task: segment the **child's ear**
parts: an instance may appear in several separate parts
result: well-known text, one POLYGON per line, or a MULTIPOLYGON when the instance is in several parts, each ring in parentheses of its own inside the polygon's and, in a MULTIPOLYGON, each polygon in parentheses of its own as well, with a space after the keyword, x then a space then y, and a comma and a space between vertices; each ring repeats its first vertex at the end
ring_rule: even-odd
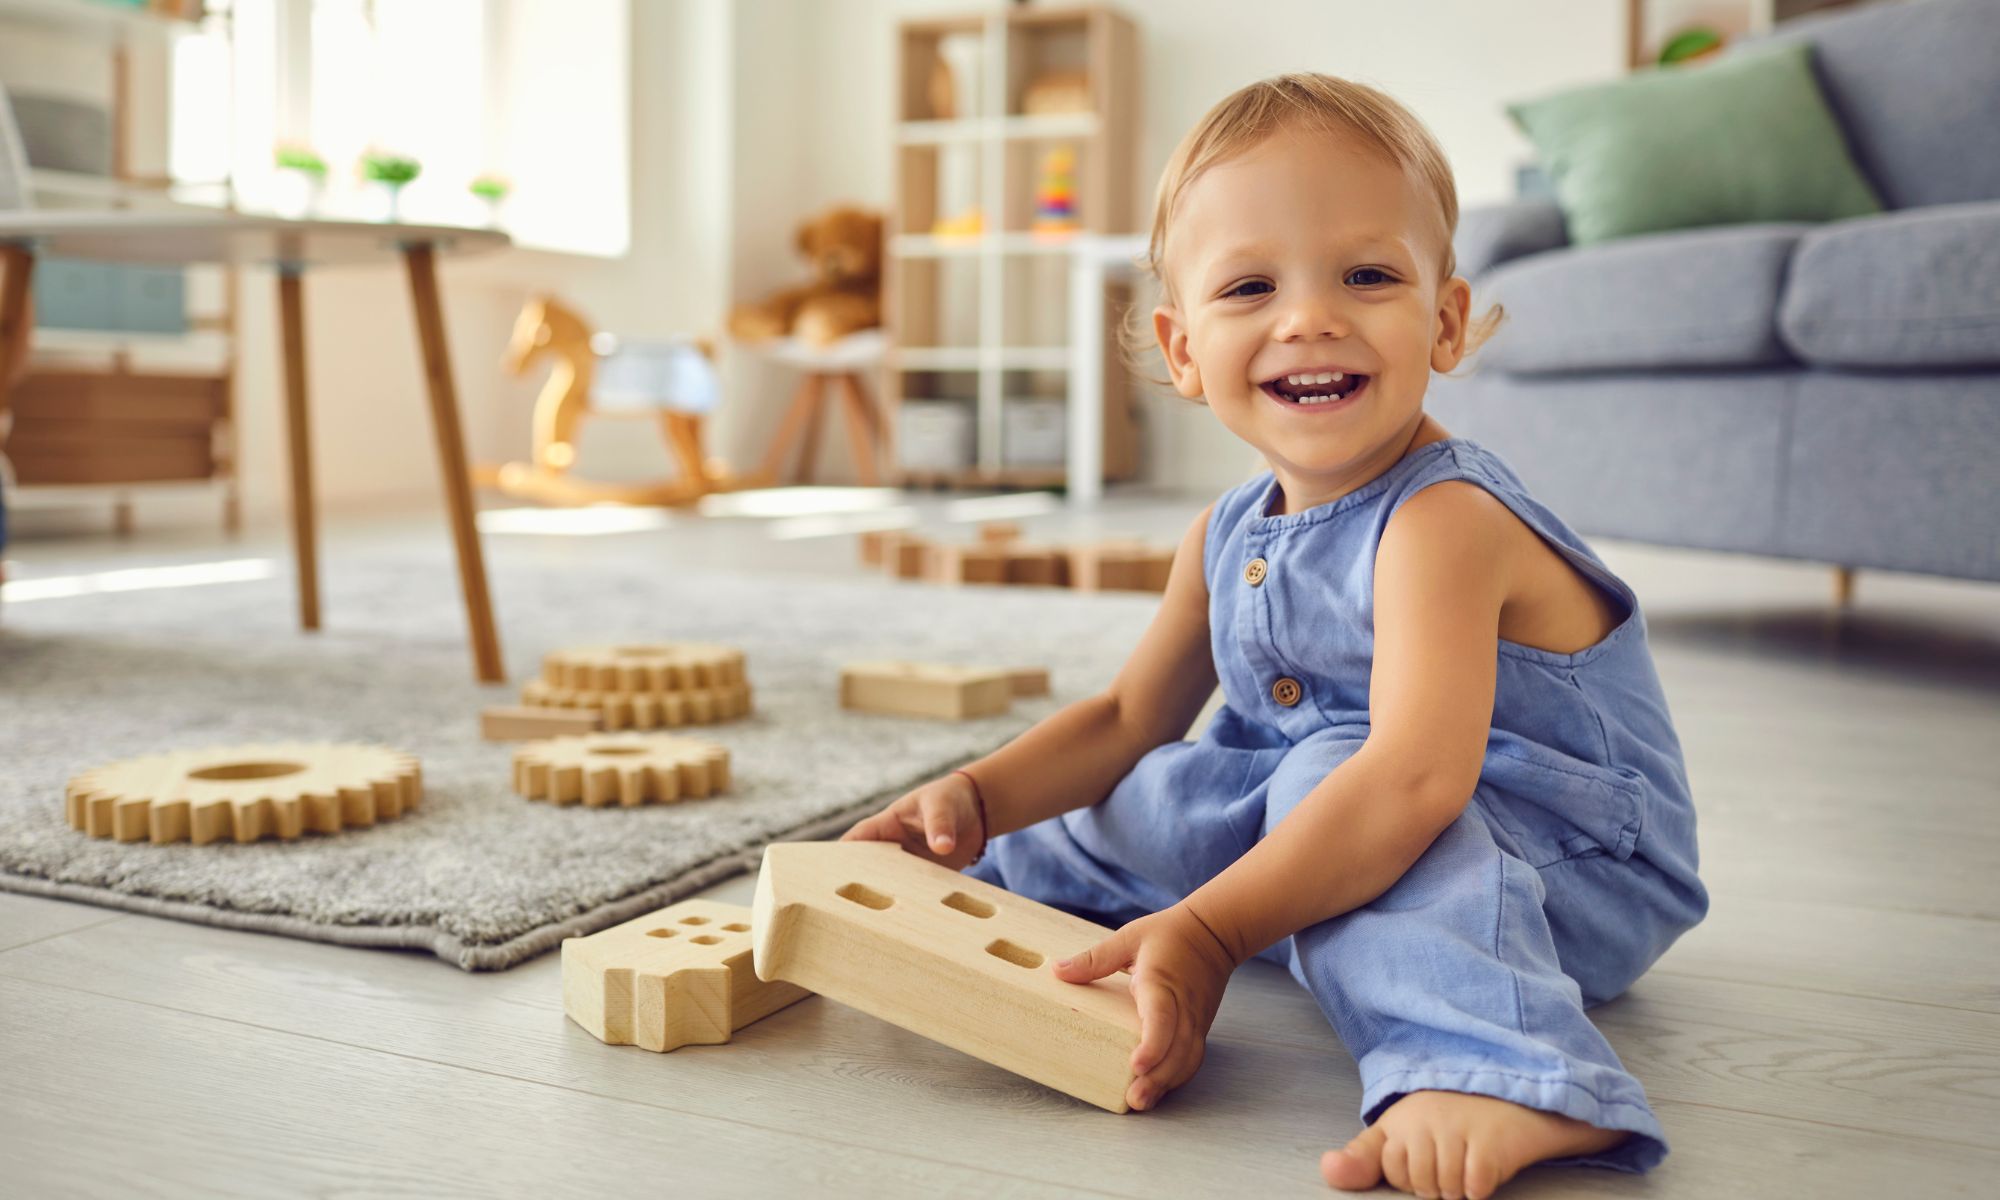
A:
POLYGON ((1436 315, 1436 332, 1430 355, 1430 365, 1435 372, 1446 373, 1456 368, 1464 357, 1470 308, 1470 284, 1462 277, 1454 276, 1441 285, 1436 315))
POLYGON ((1176 308, 1165 304, 1155 309, 1153 316, 1154 330, 1173 384, 1178 393, 1187 399, 1199 399, 1203 395, 1198 366, 1189 354, 1187 331, 1176 308))

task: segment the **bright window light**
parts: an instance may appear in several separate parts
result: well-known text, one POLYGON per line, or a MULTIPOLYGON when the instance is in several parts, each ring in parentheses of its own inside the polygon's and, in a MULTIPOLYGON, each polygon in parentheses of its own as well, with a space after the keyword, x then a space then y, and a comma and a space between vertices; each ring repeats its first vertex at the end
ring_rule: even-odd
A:
POLYGON ((13 604, 97 594, 256 581, 273 577, 276 565, 269 559, 243 559, 160 567, 132 568, 96 573, 12 581, 0 586, 0 599, 13 604))
POLYGON ((665 510, 611 505, 596 505, 583 507, 556 509, 526 508, 494 509, 478 512, 476 525, 482 533, 512 535, 596 536, 649 531, 666 527, 672 519, 665 510))

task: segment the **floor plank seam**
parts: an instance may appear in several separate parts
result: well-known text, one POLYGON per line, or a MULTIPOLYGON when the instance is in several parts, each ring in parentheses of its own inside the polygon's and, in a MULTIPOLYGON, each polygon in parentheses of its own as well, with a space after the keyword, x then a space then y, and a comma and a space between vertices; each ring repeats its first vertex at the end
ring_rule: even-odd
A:
POLYGON ((1871 993, 1846 991, 1794 984, 1748 980, 1727 976, 1711 975, 1670 968, 1655 968, 1648 975, 1666 975, 1686 979, 1839 997, 1902 1005, 1981 1016, 2000 1017, 2000 1010, 1977 1008, 1871 993))
POLYGON ((120 921, 130 919, 131 914, 115 913, 95 922, 50 934, 24 942, 0 948, 0 955, 24 948, 100 927, 120 921))
MULTIPOLYGON (((1857 1126, 1759 1109, 1750 1109, 1698 1101, 1651 1096, 1648 1101, 1656 1110, 1674 1107, 1700 1109, 1718 1113, 1741 1115, 1814 1126, 1820 1128, 1878 1136, 1885 1134, 1882 1129, 1864 1126, 1857 1126)), ((1890 1136, 1906 1142, 1923 1142, 1990 1153, 2000 1160, 2000 1150, 1990 1143, 1970 1142, 1952 1138, 1898 1132, 1890 1136)))
MULTIPOLYGON (((233 1018, 16 975, 0 970, 0 978, 31 986, 92 996, 115 1003, 170 1012, 195 1019, 251 1029, 281 1037, 295 1038, 515 1083, 684 1117, 699 1121, 714 1121, 757 1132, 830 1145, 848 1145, 842 1140, 712 1113, 693 1111, 644 1099, 615 1095, 416 1055, 293 1030, 282 1029, 233 1018)), ((879 1152, 935 1166, 977 1170, 986 1174, 1035 1186, 1049 1186, 1050 1180, 982 1167, 969 1168, 963 1163, 911 1153, 906 1150, 874 1147, 879 1152)), ((1089 1194, 1131 1200, 1139 1194, 1114 1192, 1063 1182, 1059 1185, 1089 1194)))

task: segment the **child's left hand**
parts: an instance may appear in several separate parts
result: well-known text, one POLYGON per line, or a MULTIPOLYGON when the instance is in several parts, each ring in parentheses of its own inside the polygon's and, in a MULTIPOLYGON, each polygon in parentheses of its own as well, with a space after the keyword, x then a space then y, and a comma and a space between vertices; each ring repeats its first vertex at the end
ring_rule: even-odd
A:
POLYGON ((1090 949, 1054 964, 1057 977, 1069 982, 1086 983, 1128 969, 1141 1025, 1140 1040, 1130 1061, 1134 1076, 1125 1100, 1133 1110, 1151 1109, 1167 1091, 1191 1079, 1203 1061, 1206 1038, 1235 963, 1213 933, 1182 904, 1129 923, 1090 949))

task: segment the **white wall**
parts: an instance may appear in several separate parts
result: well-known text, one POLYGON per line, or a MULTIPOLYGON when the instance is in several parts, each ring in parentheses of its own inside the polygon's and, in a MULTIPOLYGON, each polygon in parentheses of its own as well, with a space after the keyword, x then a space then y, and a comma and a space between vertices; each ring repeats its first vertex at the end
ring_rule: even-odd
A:
MULTIPOLYGON (((891 193, 895 26, 904 17, 968 7, 948 0, 631 0, 632 247, 628 257, 610 261, 525 251, 443 264, 444 302, 465 425, 475 462, 522 457, 537 378, 506 379, 496 366, 517 309, 532 290, 552 289, 600 325, 634 335, 720 329, 731 297, 750 298, 801 277, 790 234, 796 220, 842 200, 886 207, 891 193)), ((1622 6, 1595 0, 1438 0, 1394 5, 1370 0, 1151 0, 1123 5, 1142 28, 1142 194, 1185 129, 1222 94, 1259 77, 1295 68, 1334 71, 1380 86, 1407 102, 1436 132, 1452 160, 1466 204, 1505 197, 1527 146, 1502 115, 1504 101, 1619 73, 1623 50, 1622 6)), ((326 271, 308 278, 307 315, 319 492, 328 508, 412 499, 438 504, 435 460, 404 281, 398 269, 326 271)), ((240 400, 246 501, 252 515, 282 516, 285 497, 272 279, 265 271, 244 277, 240 400)), ((1210 492, 1243 476, 1249 457, 1200 410, 1170 397, 1149 399, 1151 477, 1161 483, 1210 492)), ((727 363, 731 394, 713 425, 714 446, 742 467, 753 465, 790 389, 788 375, 734 352, 727 363)), ((628 422, 586 423, 579 469, 604 478, 641 478, 671 471, 663 446, 628 422)), ((822 470, 844 469, 844 440, 830 436, 821 451, 822 470)))

